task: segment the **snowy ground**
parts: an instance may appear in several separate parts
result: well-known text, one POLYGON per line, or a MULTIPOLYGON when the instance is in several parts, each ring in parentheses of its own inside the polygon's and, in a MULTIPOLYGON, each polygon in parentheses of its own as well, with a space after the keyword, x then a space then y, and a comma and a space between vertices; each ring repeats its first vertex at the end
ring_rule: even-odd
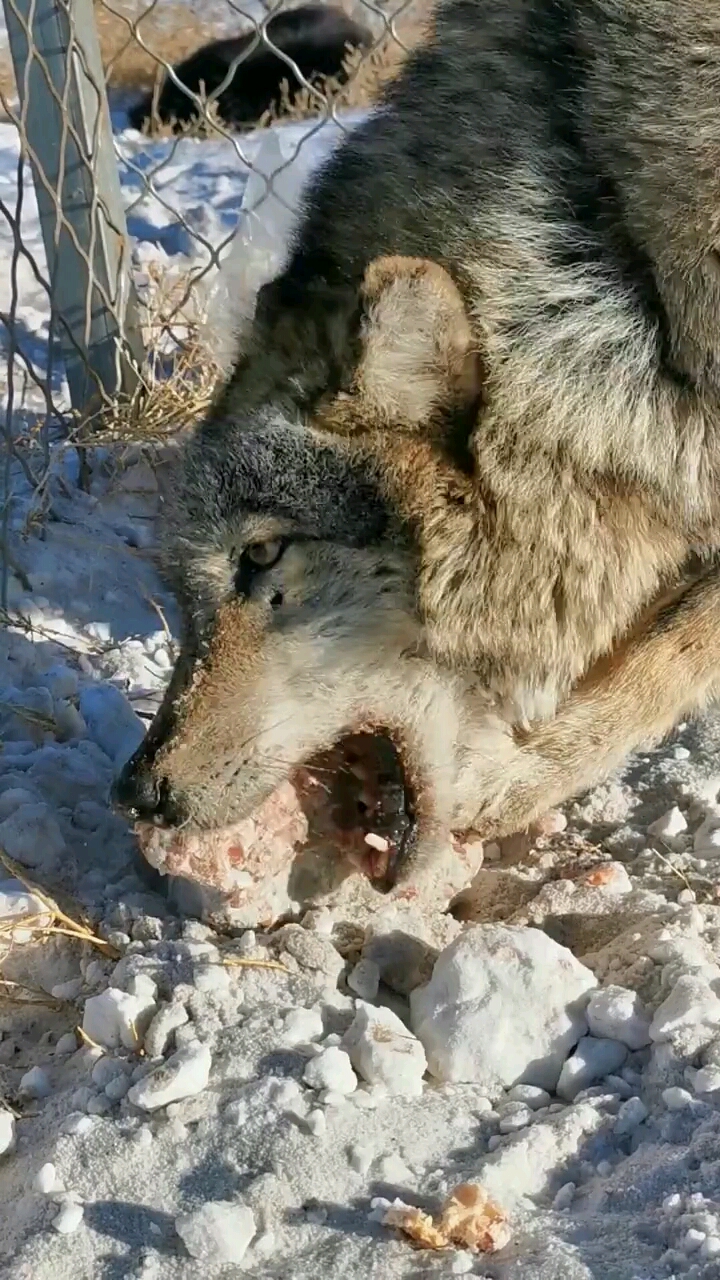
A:
MULTIPOLYGON (((253 242, 251 269, 277 245, 287 212, 283 199, 293 205, 303 178, 360 117, 359 113, 347 113, 338 124, 328 120, 288 125, 279 130, 260 131, 231 139, 202 140, 191 138, 151 141, 128 129, 115 135, 121 185, 136 277, 141 284, 150 266, 160 270, 167 281, 197 281, 193 296, 202 315, 218 279, 213 253, 223 259, 236 229, 247 187, 246 202, 249 210, 258 210, 242 233, 253 242)), ((47 370, 48 301, 46 261, 30 171, 25 167, 20 222, 24 252, 19 258, 14 273, 17 283, 20 348, 40 371, 47 370), (38 265, 42 279, 38 280, 33 261, 38 265)), ((0 207, 8 212, 0 218, 0 260, 10 261, 13 250, 13 226, 16 215, 18 141, 14 125, 0 125, 0 207)), ((44 406, 40 392, 31 383, 17 391, 16 407, 39 410, 44 406)), ((0 312, 10 313, 13 297, 13 273, 5 270, 0 277, 0 312)), ((62 369, 52 368, 53 401, 58 408, 68 407, 62 369)), ((123 125, 124 111, 113 113, 116 126, 123 125)), ((237 288, 249 289, 249 283, 236 281, 237 288)), ((0 387, 5 385, 6 375, 0 370, 0 387)))
MULTIPOLYGON (((9 576, 9 604, 19 622, 0 636, 0 846, 50 891, 72 893, 114 948, 112 958, 60 935, 34 942, 18 931, 3 961, 3 979, 48 992, 51 1004, 0 1003, 0 1275, 17 1280, 179 1280, 249 1274, 267 1280, 415 1280, 466 1274, 498 1280, 718 1280, 720 1270, 720 719, 710 715, 567 810, 568 829, 528 847, 489 848, 472 893, 474 923, 381 904, 369 930, 322 912, 275 936, 217 937, 196 921, 180 920, 137 873, 131 833, 107 803, 112 775, 139 739, 171 668, 175 611, 153 565, 158 484, 151 457, 139 447, 93 455, 90 493, 78 489, 76 453, 56 445, 43 513, 27 525, 33 497, 20 467, 10 468, 9 543, 28 581, 9 576), (463 1180, 482 1183, 509 1216, 512 1241, 496 1255, 418 1252, 382 1221, 384 1198, 437 1211, 447 1193, 463 1180), (429 984, 435 953, 448 945, 429 984)), ((166 172, 169 202, 200 222, 213 243, 233 229, 245 179, 231 146, 185 141, 166 172)), ((140 259, 194 253, 167 209, 149 200, 130 215, 140 259)), ((44 300, 29 276, 22 276, 20 306, 34 350, 42 356, 44 300)), ((11 878, 0 884, 0 946, 9 915, 34 909, 11 878)), ((16 154, 10 132, 0 134, 0 183, 10 196, 16 154)), ((154 149, 125 135, 120 144, 140 167, 154 149)), ((129 204, 134 183, 129 167, 122 186, 129 204)), ((37 237, 28 200, 26 235, 37 237)))

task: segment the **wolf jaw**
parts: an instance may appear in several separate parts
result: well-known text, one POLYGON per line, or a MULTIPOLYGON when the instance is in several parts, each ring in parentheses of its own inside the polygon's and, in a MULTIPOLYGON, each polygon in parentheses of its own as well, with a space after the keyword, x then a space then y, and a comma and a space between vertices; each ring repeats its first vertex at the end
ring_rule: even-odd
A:
MULTIPOLYGON (((222 659, 224 621, 221 617, 207 658, 201 660, 199 677, 187 666, 185 690, 173 690, 174 705, 162 708, 144 743, 127 766, 118 788, 118 799, 138 817, 146 816, 136 799, 139 778, 152 775, 150 811, 154 819, 174 829, 224 827, 249 815, 288 775, 305 794, 315 786, 324 803, 311 802, 318 834, 335 842, 339 852, 379 882, 391 880, 412 849, 436 830, 440 811, 444 830, 449 830, 457 724, 451 676, 439 681, 433 665, 414 655, 409 618, 389 618, 386 637, 379 633, 382 621, 377 611, 373 617, 375 636, 347 651, 343 631, 331 639, 312 635, 285 647, 267 641, 252 691, 241 683, 234 691, 222 659)), ((238 662, 243 654, 242 631, 234 631, 238 662)), ((236 618, 248 608, 230 608, 236 618)))
POLYGON ((320 804, 314 806, 314 833, 330 842, 351 864, 355 865, 379 886, 390 888, 417 838, 417 805, 418 787, 397 735, 379 725, 363 724, 340 738, 330 749, 301 764, 292 771, 291 778, 302 793, 309 787, 319 789, 323 797, 320 804))

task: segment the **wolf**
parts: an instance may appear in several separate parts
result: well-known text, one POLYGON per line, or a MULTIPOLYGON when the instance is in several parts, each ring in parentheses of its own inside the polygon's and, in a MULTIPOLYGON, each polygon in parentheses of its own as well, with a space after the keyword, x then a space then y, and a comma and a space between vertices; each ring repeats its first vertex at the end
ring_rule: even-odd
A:
MULTIPOLYGON (((520 830, 542 811, 586 787, 716 695, 720 680, 720 579, 715 561, 720 524, 720 14, 703 0, 444 0, 426 44, 414 52, 370 119, 339 148, 311 186, 286 268, 261 290, 231 374, 186 447, 167 559, 186 618, 183 650, 159 714, 117 785, 121 804, 159 823, 216 827, 245 815, 296 765, 358 734, 392 743, 405 799, 389 877, 399 883, 416 876, 454 832, 470 829, 485 837, 520 830)), ((348 767, 366 781, 353 821, 361 833, 373 830, 384 784, 370 758, 348 767)))
POLYGON ((273 15, 265 24, 263 32, 250 31, 239 35, 210 42, 175 66, 164 78, 159 94, 149 92, 127 113, 131 127, 141 130, 155 119, 180 128, 201 117, 198 95, 213 96, 220 119, 231 128, 252 128, 266 111, 279 105, 283 81, 288 82, 291 92, 298 90, 303 82, 320 77, 331 77, 342 83, 347 79, 345 62, 352 49, 368 49, 374 42, 370 30, 340 9, 326 4, 307 4, 273 15))

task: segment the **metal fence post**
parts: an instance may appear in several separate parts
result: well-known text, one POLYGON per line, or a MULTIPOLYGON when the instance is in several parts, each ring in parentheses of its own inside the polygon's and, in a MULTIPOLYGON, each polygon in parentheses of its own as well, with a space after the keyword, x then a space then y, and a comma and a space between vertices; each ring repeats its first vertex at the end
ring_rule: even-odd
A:
POLYGON ((51 286, 51 312, 62 347, 73 409, 85 420, 115 398, 133 395, 138 388, 143 352, 138 303, 130 272, 130 254, 92 0, 3 0, 21 112, 21 142, 31 163, 51 286))

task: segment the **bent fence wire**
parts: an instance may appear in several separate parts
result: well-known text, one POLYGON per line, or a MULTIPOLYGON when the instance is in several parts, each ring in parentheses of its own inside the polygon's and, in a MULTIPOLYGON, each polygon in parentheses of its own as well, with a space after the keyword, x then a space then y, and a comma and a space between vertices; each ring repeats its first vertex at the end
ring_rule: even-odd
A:
POLYGON ((424 31, 431 0, 357 0, 351 15, 372 33, 369 46, 348 51, 342 76, 309 81, 291 57, 273 43, 267 22, 295 4, 266 4, 259 0, 3 0, 6 39, 0 53, 0 252, 0 322, 4 351, 0 366, 4 421, 0 604, 6 611, 9 572, 24 579, 16 544, 39 522, 50 504, 50 477, 61 486, 73 464, 82 482, 84 444, 111 439, 140 439, 189 423, 206 403, 227 352, 228 334, 221 323, 209 329, 208 311, 218 307, 217 272, 240 223, 231 289, 250 291, 277 268, 301 178, 371 103, 424 31), (183 87, 173 66, 212 38, 245 32, 252 37, 210 92, 190 93, 197 114, 189 126, 158 119, 159 90, 165 77, 183 87), (289 67, 281 102, 250 128, 238 131, 224 121, 220 98, 259 45, 270 47, 289 67), (154 118, 142 134, 128 127, 128 109, 144 92, 152 94, 154 118))

